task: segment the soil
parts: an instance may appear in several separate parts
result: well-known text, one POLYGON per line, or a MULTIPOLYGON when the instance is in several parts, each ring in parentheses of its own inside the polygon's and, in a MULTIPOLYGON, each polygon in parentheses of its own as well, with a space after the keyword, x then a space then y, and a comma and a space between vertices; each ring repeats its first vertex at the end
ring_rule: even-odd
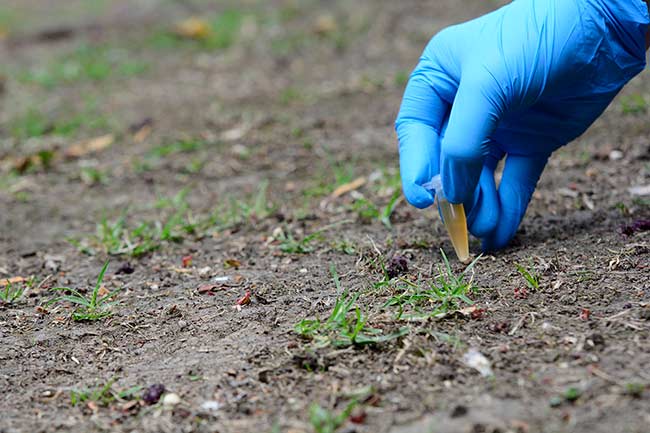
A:
MULTIPOLYGON (((366 199, 382 210, 399 189, 397 149, 393 126, 407 75, 430 37, 443 27, 488 12, 504 2, 432 0, 210 2, 190 1, 107 2, 8 0, 0 8, 13 15, 0 42, 2 82, 0 120, 0 279, 34 276, 36 283, 14 302, 0 304, 0 432, 329 432, 313 423, 315 404, 338 415, 354 400, 359 401, 351 416, 342 416, 339 432, 647 432, 650 425, 650 241, 647 232, 621 229, 650 216, 647 196, 633 196, 628 188, 650 184, 650 127, 644 105, 630 110, 629 101, 648 100, 650 77, 644 72, 632 82, 586 134, 551 157, 517 237, 505 251, 480 257, 472 270, 474 312, 416 321, 398 320, 396 308, 383 306, 410 281, 433 282, 443 264, 440 249, 447 252, 454 272, 463 272, 435 212, 415 210, 399 198, 387 227, 376 214, 358 211, 366 199), (109 254, 90 242, 103 218, 113 222, 123 214, 132 229, 142 221, 164 221, 171 211, 154 205, 185 190, 188 209, 195 218, 255 195, 266 180, 271 211, 245 212, 237 223, 184 234, 143 255, 109 254), (303 318, 326 320, 343 289, 359 295, 357 304, 373 327, 388 333, 406 325, 410 333, 383 343, 319 348, 293 330, 303 318), (24 71, 45 70, 83 44, 116 48, 118 54, 148 65, 141 73, 59 82, 49 87, 26 81, 24 71), (232 45, 207 49, 198 42, 173 40, 169 45, 151 43, 153 35, 190 16, 211 16, 236 9, 244 17, 232 45), (89 295, 105 260, 111 261, 103 283, 107 290, 119 289, 109 318, 79 322, 72 319, 74 304, 48 301, 57 295, 51 288, 68 287, 89 295), (110 120, 94 129, 86 122, 72 134, 16 137, 14 120, 35 107, 53 121, 86 109, 91 99, 93 115, 110 120), (58 158, 69 145, 106 134, 115 136, 111 147, 75 158, 58 158), (115 393, 139 386, 135 395, 72 403, 74 393, 108 384, 115 393), (471 347, 489 359, 494 376, 485 377, 462 361, 471 347), (55 156, 49 165, 17 170, 17 161, 46 149, 55 156), (151 158, 152 151, 180 139, 200 140, 198 147, 151 158), (170 404, 138 399, 153 384, 164 384, 170 404), (299 239, 322 230, 301 252, 282 243, 283 231, 299 239), (334 198, 332 190, 361 176, 367 181, 355 190, 334 198), (516 264, 538 273, 539 289, 528 287, 516 264), (398 263, 397 276, 386 283, 380 263, 398 263), (84 181, 81 175, 89 166, 105 174, 103 181, 84 181), (94 255, 81 253, 70 238, 95 247, 94 255), (248 291, 251 302, 238 302, 248 291)), ((479 254, 479 243, 472 239, 471 252, 479 254)))

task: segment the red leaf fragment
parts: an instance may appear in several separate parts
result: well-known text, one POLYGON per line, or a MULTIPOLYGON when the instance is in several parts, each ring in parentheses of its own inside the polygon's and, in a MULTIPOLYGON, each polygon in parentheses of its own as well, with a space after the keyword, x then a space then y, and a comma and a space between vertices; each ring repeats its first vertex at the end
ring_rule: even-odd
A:
POLYGON ((187 256, 182 257, 182 267, 185 268, 190 267, 192 264, 192 257, 191 255, 187 255, 187 256))
POLYGON ((580 318, 580 320, 586 321, 590 318, 590 314, 591 314, 590 310, 586 308, 582 308, 579 318, 580 318))
POLYGON ((480 320, 484 317, 487 312, 487 310, 483 308, 476 308, 475 310, 471 311, 470 316, 472 320, 480 320))
POLYGON ((362 409, 358 409, 358 410, 355 409, 349 418, 350 422, 351 422, 355 424, 361 424, 365 423, 367 417, 367 413, 362 409))
POLYGON ((251 295, 250 291, 246 291, 245 295, 238 299, 236 302, 237 305, 242 306, 247 305, 251 303, 251 295))
POLYGON ((515 288, 514 291, 514 298, 517 299, 527 299, 528 297, 528 290, 524 287, 520 287, 522 288, 515 288))

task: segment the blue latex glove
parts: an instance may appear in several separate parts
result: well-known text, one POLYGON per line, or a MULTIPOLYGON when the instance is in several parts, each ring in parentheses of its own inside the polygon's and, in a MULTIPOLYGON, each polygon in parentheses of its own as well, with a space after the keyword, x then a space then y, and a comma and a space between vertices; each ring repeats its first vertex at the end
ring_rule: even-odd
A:
POLYGON ((434 37, 426 48, 407 86, 396 125, 400 146, 400 166, 404 193, 408 201, 421 209, 432 204, 435 197, 421 186, 440 171, 445 194, 452 203, 464 203, 470 232, 481 239, 485 251, 505 247, 517 230, 550 154, 582 134, 604 110, 621 88, 645 67, 645 35, 649 22, 646 4, 641 0, 516 0, 507 6, 472 21, 447 28, 434 37), (507 156, 501 182, 497 191, 494 178, 495 167, 503 156, 507 156))

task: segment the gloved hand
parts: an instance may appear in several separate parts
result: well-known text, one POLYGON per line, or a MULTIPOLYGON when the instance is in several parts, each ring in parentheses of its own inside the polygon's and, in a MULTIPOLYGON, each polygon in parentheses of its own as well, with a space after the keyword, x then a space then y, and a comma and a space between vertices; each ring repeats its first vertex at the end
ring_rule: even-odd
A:
POLYGON ((604 110, 621 88, 645 67, 645 35, 649 22, 647 6, 642 0, 516 0, 498 10, 474 20, 445 29, 433 38, 426 48, 408 83, 396 124, 399 143, 401 174, 404 194, 410 203, 419 208, 430 206, 435 198, 421 185, 440 172, 444 191, 449 202, 465 204, 469 231, 482 240, 483 250, 503 248, 515 234, 550 154, 582 134, 604 110), (494 178, 495 166, 506 155, 504 172, 498 190, 494 178))

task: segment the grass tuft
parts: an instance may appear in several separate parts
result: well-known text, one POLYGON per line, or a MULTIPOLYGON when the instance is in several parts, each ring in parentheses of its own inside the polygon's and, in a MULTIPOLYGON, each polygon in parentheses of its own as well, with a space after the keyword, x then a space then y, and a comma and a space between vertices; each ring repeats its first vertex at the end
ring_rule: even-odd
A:
POLYGON ((110 292, 103 296, 99 294, 105 272, 110 262, 106 261, 98 277, 97 282, 90 296, 85 296, 78 291, 67 287, 59 287, 51 289, 53 291, 63 293, 69 292, 69 295, 65 294, 57 297, 49 301, 46 305, 62 302, 68 302, 79 306, 72 312, 72 317, 74 321, 92 321, 102 319, 111 316, 112 312, 108 309, 117 303, 117 301, 110 301, 116 296, 120 289, 110 292))
POLYGON ((392 297, 384 304, 384 308, 391 307, 397 307, 396 319, 413 320, 420 320, 432 317, 441 317, 458 310, 464 305, 473 305, 469 296, 475 289, 472 279, 467 277, 481 256, 478 257, 459 274, 454 273, 444 252, 441 250, 444 267, 439 268, 439 273, 427 287, 423 287, 422 282, 414 283, 405 279, 399 279, 402 292, 392 297))
POLYGON ((530 289, 535 290, 539 289, 539 277, 531 261, 530 267, 526 268, 519 264, 516 264, 517 271, 523 276, 525 280, 527 285, 530 289))
MULTIPOLYGON (((381 330, 373 328, 367 325, 368 318, 355 303, 359 297, 359 293, 350 294, 346 289, 337 299, 333 309, 327 320, 323 322, 318 319, 304 319, 294 326, 295 332, 304 337, 312 340, 316 348, 322 348, 331 345, 337 347, 345 347, 353 345, 362 345, 375 344, 388 341, 405 335, 409 332, 408 328, 404 327, 392 333, 386 334, 381 330)), ((340 293, 341 289, 339 278, 333 265, 330 270, 337 289, 340 293)))
POLYGON ((137 386, 121 391, 113 390, 113 386, 116 380, 113 378, 104 383, 99 385, 94 389, 72 390, 70 393, 70 401, 73 407, 79 404, 93 402, 100 406, 107 406, 116 401, 130 400, 139 398, 135 395, 143 388, 141 386, 137 386))

